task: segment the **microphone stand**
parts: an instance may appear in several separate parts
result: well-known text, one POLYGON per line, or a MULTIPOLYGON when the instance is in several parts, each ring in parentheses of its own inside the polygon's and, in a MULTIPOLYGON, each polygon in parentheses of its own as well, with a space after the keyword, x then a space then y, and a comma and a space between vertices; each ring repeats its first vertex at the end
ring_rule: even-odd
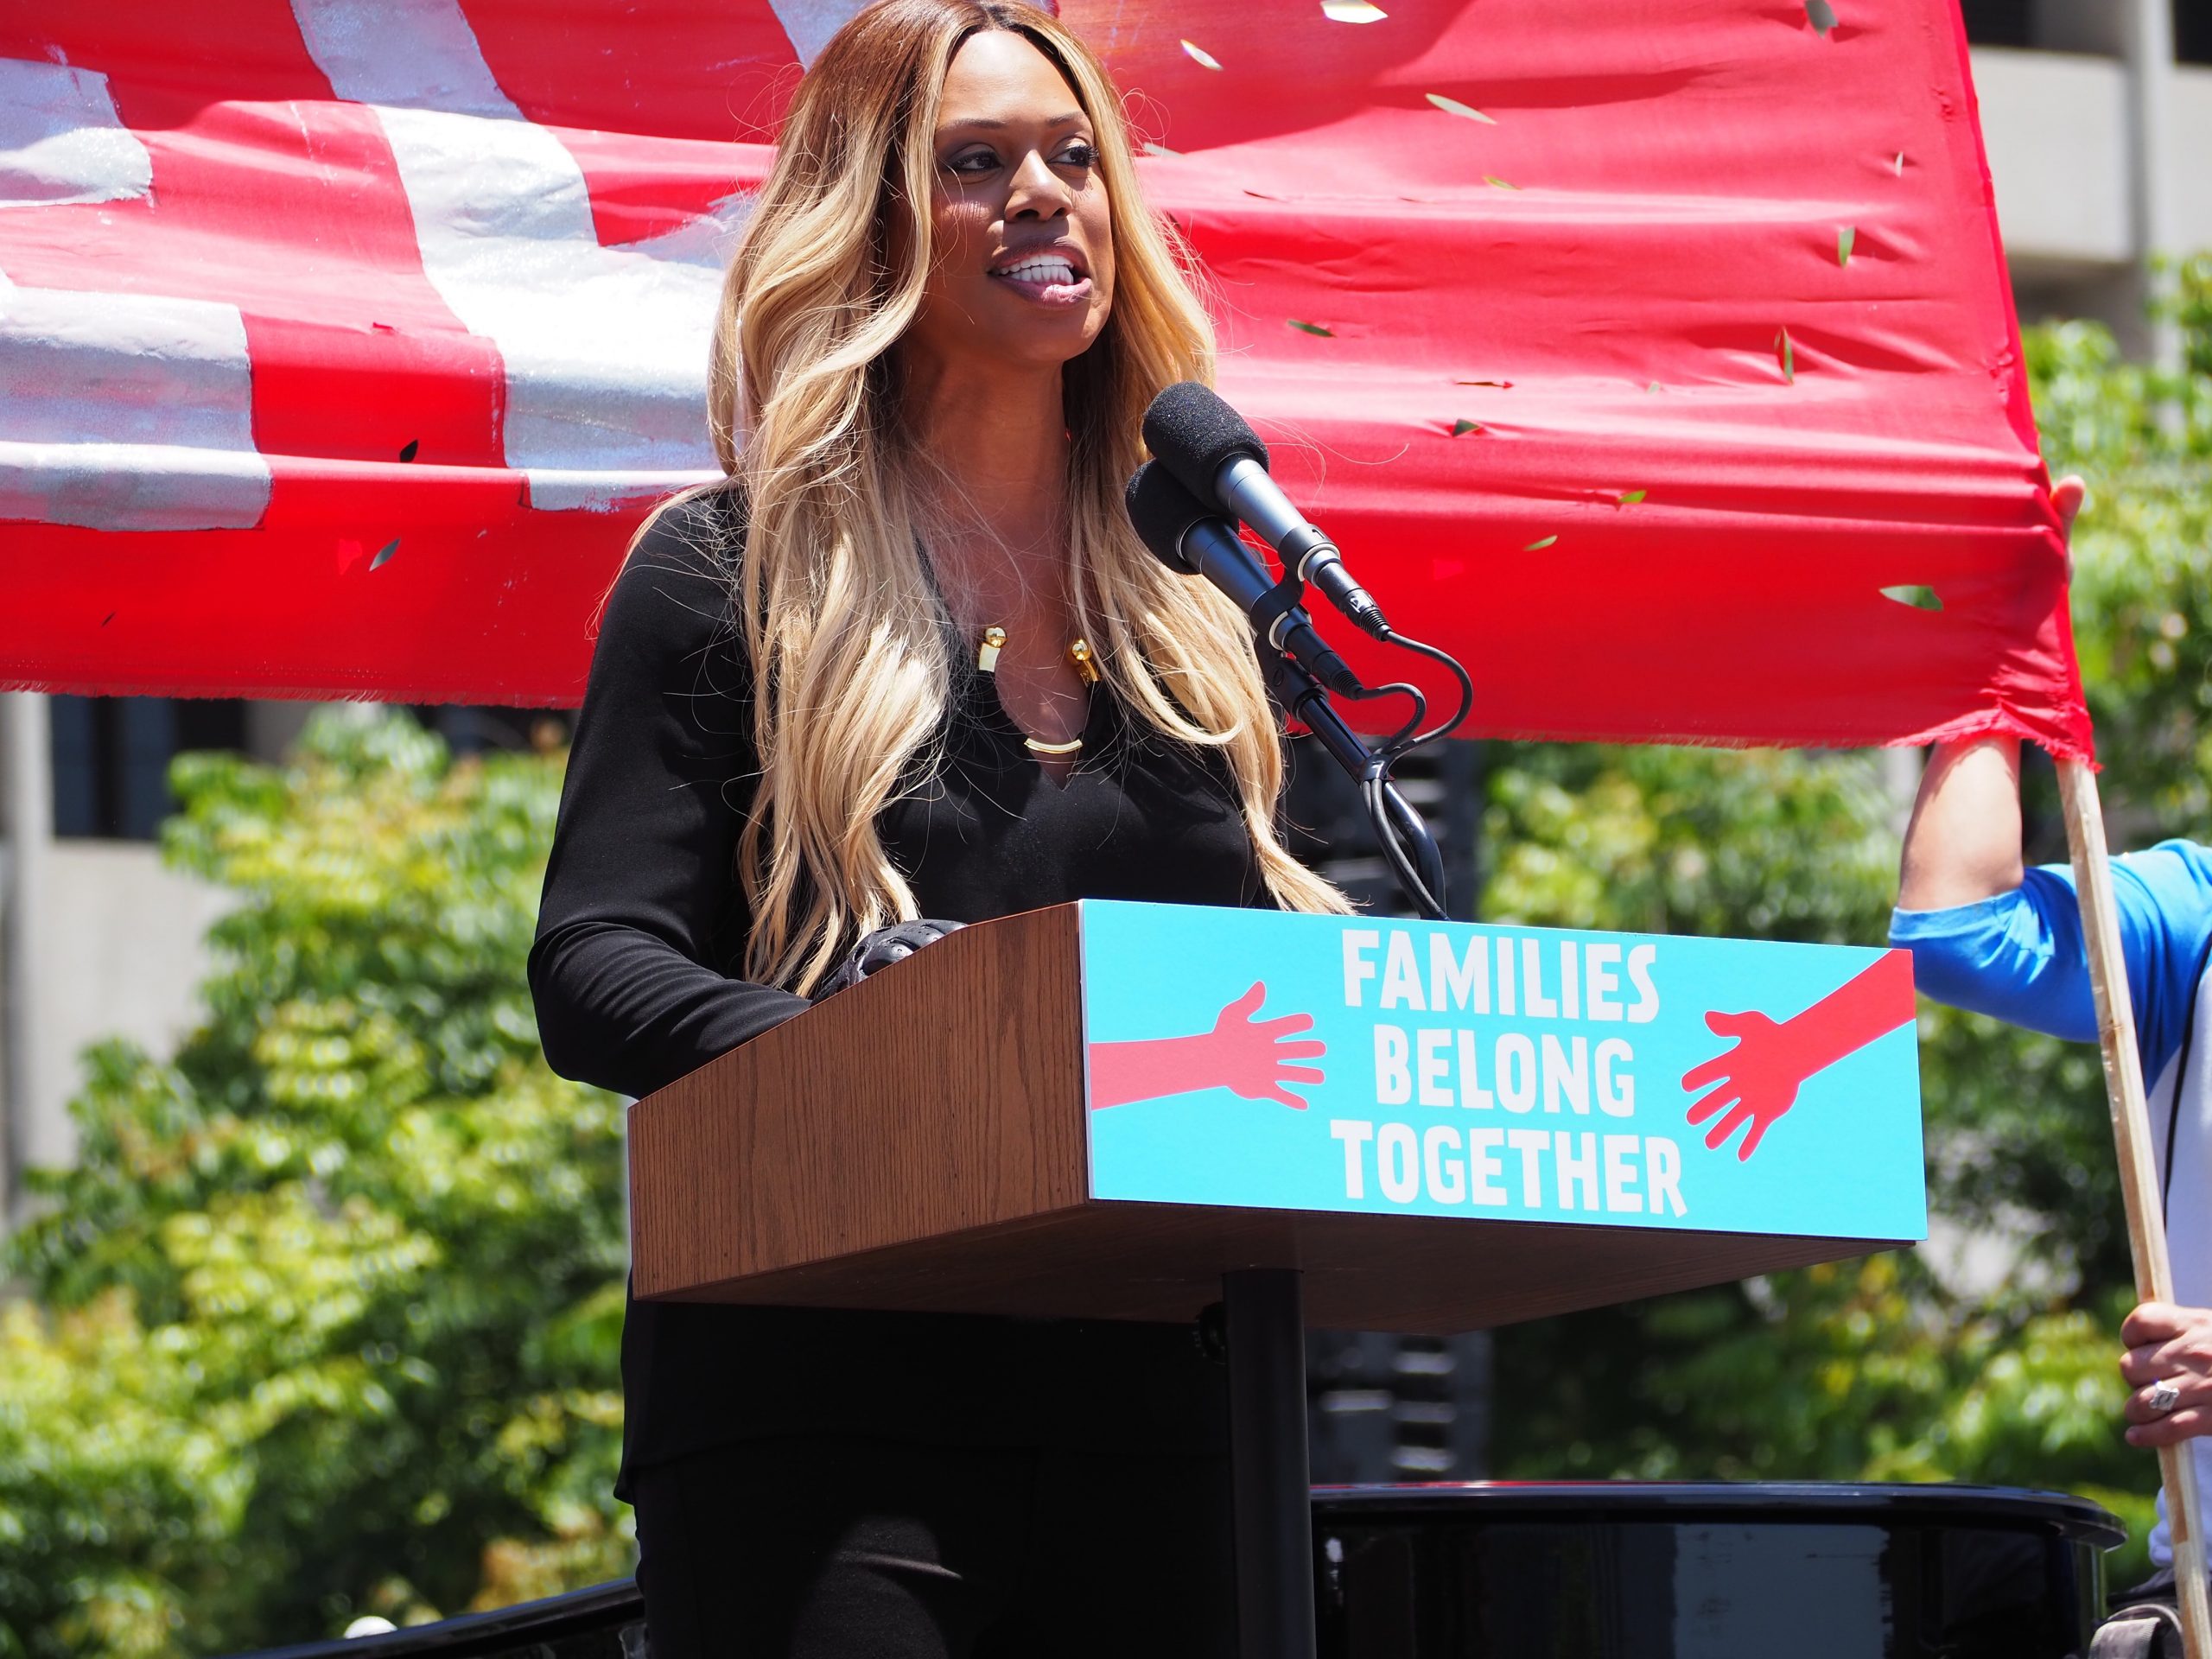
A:
MULTIPOLYGON (((1317 1643, 1301 1273, 1296 1268, 1262 1268, 1224 1271, 1222 1313, 1229 1376, 1231 1477, 1240 1659, 1314 1659, 1317 1643)), ((1432 836, 1388 776, 1388 765, 1338 717, 1321 683, 1302 664, 1263 645, 1260 656, 1279 702, 1306 727, 1356 782, 1402 891, 1421 916, 1444 921, 1442 863, 1432 836)))
POLYGON ((1304 665, 1279 652, 1265 652, 1273 690, 1287 711, 1305 724, 1329 754, 1360 787, 1362 798, 1378 842, 1402 894, 1419 914, 1429 920, 1448 920, 1441 899, 1446 888, 1442 861, 1434 840, 1418 812, 1406 802, 1388 774, 1388 766, 1337 715, 1324 687, 1304 665))

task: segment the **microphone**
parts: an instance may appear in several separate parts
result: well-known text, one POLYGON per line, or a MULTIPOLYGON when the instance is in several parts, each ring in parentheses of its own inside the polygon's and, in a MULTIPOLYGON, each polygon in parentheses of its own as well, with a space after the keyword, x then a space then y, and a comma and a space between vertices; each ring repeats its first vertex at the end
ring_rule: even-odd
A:
POLYGON ((1330 690, 1347 696, 1358 696, 1365 690, 1340 657, 1322 640, 1303 608, 1284 603, 1269 573, 1225 519, 1193 496, 1157 461, 1145 462, 1131 479, 1124 496, 1128 515, 1141 540, 1166 564, 1185 574, 1204 577, 1231 599, 1274 651, 1289 656, 1330 690))
POLYGON ((1381 639, 1390 631, 1378 604, 1347 572, 1334 541, 1306 518, 1269 475, 1268 448, 1237 412, 1205 385, 1185 381, 1168 387, 1154 398, 1143 419, 1143 438, 1154 454, 1190 493, 1257 531, 1299 580, 1319 589, 1334 606, 1370 636, 1381 639))

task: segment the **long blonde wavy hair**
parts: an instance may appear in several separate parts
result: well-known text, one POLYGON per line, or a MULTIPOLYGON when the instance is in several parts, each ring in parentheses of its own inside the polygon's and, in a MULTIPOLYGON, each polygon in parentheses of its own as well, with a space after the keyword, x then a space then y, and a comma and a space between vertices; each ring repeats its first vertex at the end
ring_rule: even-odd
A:
POLYGON ((1139 721, 1179 744, 1222 751, 1268 890, 1287 909, 1344 912, 1344 896, 1290 857, 1274 829, 1284 759, 1244 620, 1211 587, 1171 572, 1135 536, 1121 504, 1124 483, 1142 460, 1141 416, 1156 392, 1179 379, 1212 379, 1213 331, 1185 274, 1187 249, 1142 203, 1118 94, 1096 58, 1049 14, 1004 0, 880 0, 836 35, 799 86, 723 288, 711 364, 709 408, 717 458, 747 505, 746 542, 734 565, 734 608, 753 672, 753 722, 763 775, 737 851, 737 875, 752 911, 747 976, 806 992, 863 933, 919 913, 909 882, 886 854, 876 818, 916 776, 915 763, 938 739, 961 663, 952 621, 925 564, 918 475, 928 470, 899 420, 899 341, 919 310, 931 265, 935 128, 944 77, 961 43, 984 29, 1018 31, 1058 67, 1092 123, 1109 200, 1116 273, 1111 315, 1095 343, 1063 371, 1068 458, 1066 575, 1080 632, 1096 646, 1103 676, 1139 721))

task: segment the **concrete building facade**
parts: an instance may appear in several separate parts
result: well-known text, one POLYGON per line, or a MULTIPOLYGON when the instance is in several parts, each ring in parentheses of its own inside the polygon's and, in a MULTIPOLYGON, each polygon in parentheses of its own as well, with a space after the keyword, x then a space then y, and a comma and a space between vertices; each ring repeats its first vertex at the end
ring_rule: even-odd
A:
POLYGON ((2212 0, 1966 0, 1974 77, 2007 259, 2022 321, 2090 316, 2105 321, 2134 353, 2151 356, 2170 348, 2143 321, 2156 258, 2212 248, 2212 0))

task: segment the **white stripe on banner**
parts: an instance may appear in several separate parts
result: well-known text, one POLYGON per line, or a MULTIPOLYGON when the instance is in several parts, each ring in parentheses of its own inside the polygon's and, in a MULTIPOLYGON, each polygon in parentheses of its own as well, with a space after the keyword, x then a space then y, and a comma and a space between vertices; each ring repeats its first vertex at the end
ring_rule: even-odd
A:
POLYGON ((867 0, 771 0, 772 8, 786 34, 803 67, 810 67, 830 38, 867 3, 867 0))
POLYGON ((0 516, 124 531, 250 527, 258 522, 270 497, 270 471, 252 444, 250 364, 242 316, 234 307, 198 300, 16 287, 0 276, 0 516))
POLYGON ((674 233, 623 249, 598 243, 582 170, 552 133, 527 121, 495 82, 456 0, 291 0, 307 48, 340 98, 372 106, 396 156, 428 278, 467 328, 496 344, 505 363, 505 459, 526 474, 534 507, 599 509, 717 475, 706 431, 706 368, 723 249, 734 214, 714 235, 674 233))
POLYGON ((146 196, 153 179, 149 156, 142 143, 121 124, 103 74, 55 62, 0 57, 0 207, 104 202, 146 196))

